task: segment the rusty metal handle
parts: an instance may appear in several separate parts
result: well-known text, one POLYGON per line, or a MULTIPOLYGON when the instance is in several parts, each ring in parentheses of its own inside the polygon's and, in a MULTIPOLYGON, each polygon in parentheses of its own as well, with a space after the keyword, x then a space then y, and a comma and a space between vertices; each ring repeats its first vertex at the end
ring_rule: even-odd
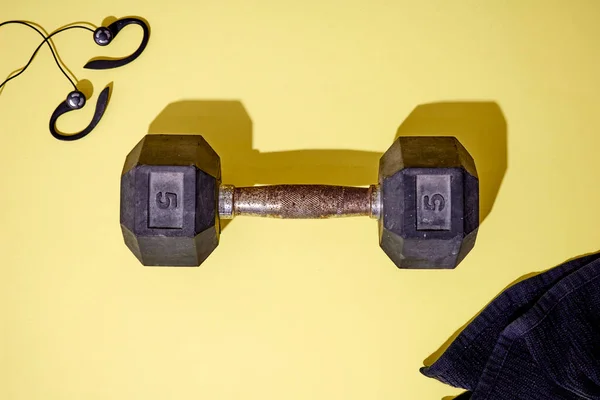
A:
POLYGON ((220 187, 219 200, 219 216, 223 219, 230 219, 238 215, 291 219, 316 219, 358 216, 368 216, 378 219, 380 212, 379 186, 373 185, 367 188, 323 185, 281 185, 246 187, 237 188, 230 185, 224 185, 220 187))

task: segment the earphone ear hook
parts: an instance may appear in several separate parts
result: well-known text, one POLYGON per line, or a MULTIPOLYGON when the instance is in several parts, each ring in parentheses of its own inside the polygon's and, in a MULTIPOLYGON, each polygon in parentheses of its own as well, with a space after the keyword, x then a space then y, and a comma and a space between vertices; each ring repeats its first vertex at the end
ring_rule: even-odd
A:
POLYGON ((66 113, 83 108, 86 102, 85 95, 80 91, 76 90, 69 93, 66 100, 57 107, 50 118, 49 128, 52 136, 59 140, 68 141, 74 141, 82 138, 91 132, 100 121, 107 107, 110 93, 110 86, 106 86, 101 92, 97 100, 94 115, 89 125, 83 130, 75 134, 70 134, 66 135, 59 132, 56 128, 56 123, 59 117, 66 113))
POLYGON ((142 53, 148 44, 150 32, 147 23, 138 18, 129 17, 131 18, 123 18, 112 23, 107 27, 100 27, 94 31, 94 41, 101 46, 107 46, 117 35, 124 27, 132 24, 141 26, 143 30, 143 38, 141 43, 135 52, 126 57, 117 59, 97 59, 91 60, 83 67, 89 69, 102 70, 115 68, 123 66, 137 59, 142 53))

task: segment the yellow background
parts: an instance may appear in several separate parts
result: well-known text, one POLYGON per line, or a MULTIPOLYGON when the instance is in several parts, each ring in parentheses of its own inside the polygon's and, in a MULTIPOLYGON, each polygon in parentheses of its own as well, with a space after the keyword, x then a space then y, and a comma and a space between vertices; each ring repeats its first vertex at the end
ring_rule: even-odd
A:
MULTIPOLYGON (((49 115, 71 89, 44 48, 28 72, 7 85, 0 97, 1 176, 0 215, 0 398, 9 400, 184 399, 441 399, 461 392, 420 375, 422 363, 502 289, 524 274, 547 269, 571 257, 598 250, 600 143, 600 47, 599 2, 591 0, 469 1, 242 0, 238 1, 61 0, 55 2, 25 0, 2 3, 1 19, 29 19, 51 31, 70 22, 85 20, 98 25, 108 16, 140 15, 151 23, 152 35, 147 51, 136 62, 117 70, 89 71, 81 68, 90 57, 127 55, 138 45, 142 30, 128 27, 108 48, 97 47, 88 32, 61 33, 54 41, 64 62, 94 93, 85 110, 62 117, 59 128, 73 131, 88 123, 98 94, 107 83, 114 82, 110 105, 98 128, 83 140, 67 144, 51 138, 47 128, 49 115), (376 223, 366 218, 321 221, 235 220, 223 231, 220 246, 199 269, 143 268, 124 245, 119 226, 119 177, 125 156, 147 132, 201 130, 222 156, 225 181, 240 184, 296 182, 366 185, 377 178, 377 159, 398 134, 453 134, 459 137, 475 157, 481 175, 482 216, 492 209, 482 224, 475 249, 455 271, 399 271, 378 247, 376 223)), ((0 28, 0 76, 23 65, 41 38, 22 26, 0 28)))

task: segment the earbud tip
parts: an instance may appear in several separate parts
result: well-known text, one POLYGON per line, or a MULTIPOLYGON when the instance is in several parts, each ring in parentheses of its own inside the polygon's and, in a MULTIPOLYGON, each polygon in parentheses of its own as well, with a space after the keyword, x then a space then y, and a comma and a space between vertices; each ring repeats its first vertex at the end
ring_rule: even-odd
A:
POLYGON ((66 103, 69 108, 73 110, 80 109, 85 105, 86 101, 85 95, 81 92, 77 90, 76 90, 69 93, 66 100, 66 103))
POLYGON ((113 35, 111 31, 107 28, 105 27, 98 27, 94 32, 94 39, 95 43, 101 46, 105 46, 109 44, 112 40, 113 39, 113 35))

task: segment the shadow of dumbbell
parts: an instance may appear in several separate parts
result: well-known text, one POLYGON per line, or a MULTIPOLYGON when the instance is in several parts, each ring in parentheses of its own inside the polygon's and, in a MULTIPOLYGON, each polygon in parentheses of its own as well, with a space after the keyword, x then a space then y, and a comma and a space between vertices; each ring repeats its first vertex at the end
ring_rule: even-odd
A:
MULTIPOLYGON (((149 126, 148 134, 201 134, 220 156, 223 182, 240 187, 261 184, 324 184, 348 186, 367 186, 377 182, 379 161, 383 153, 354 150, 332 150, 326 149, 273 152, 261 152, 253 148, 253 125, 250 116, 240 101, 210 100, 185 100, 168 104, 149 126)), ((484 220, 492 208, 507 167, 507 143, 506 122, 498 105, 493 102, 449 102, 426 104, 416 107, 397 130, 395 138, 402 136, 455 136, 475 158, 480 180, 480 221, 484 220)), ((229 221, 223 221, 223 230, 229 221)))
POLYGON ((398 128, 395 138, 402 136, 455 136, 465 147, 474 158, 479 176, 480 188, 480 222, 484 221, 491 211, 502 183, 507 167, 507 124, 503 114, 497 103, 493 102, 440 102, 425 104, 417 106, 398 128))

